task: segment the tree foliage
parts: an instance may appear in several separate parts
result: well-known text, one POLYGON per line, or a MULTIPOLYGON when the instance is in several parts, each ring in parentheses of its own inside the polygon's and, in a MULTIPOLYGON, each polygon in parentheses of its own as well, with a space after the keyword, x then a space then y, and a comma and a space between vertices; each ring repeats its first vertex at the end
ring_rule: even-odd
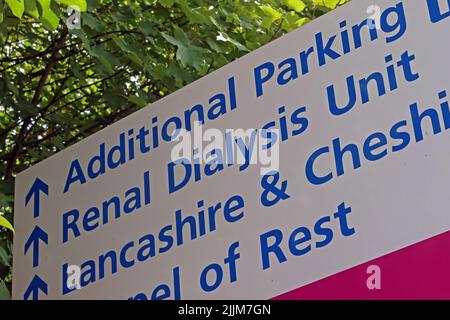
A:
POLYGON ((112 123, 176 90, 218 68, 325 13, 346 1, 340 0, 101 0, 0 0, 0 299, 9 297, 11 283, 14 177, 19 172, 112 123), (67 19, 75 26, 79 24, 80 28, 68 28, 67 19), (79 18, 70 6, 81 12, 79 18))

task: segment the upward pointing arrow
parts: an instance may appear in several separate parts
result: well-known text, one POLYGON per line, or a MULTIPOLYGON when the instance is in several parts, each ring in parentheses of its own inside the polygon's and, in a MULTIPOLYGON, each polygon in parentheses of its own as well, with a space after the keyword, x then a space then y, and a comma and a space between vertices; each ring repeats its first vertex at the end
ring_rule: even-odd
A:
POLYGON ((33 245, 33 268, 38 266, 39 264, 39 240, 43 241, 46 244, 48 244, 48 234, 38 226, 35 226, 35 227, 26 243, 24 249, 24 253, 26 254, 27 253, 29 248, 33 245))
POLYGON ((48 287, 46 282, 39 277, 39 276, 35 275, 23 296, 25 300, 29 300, 31 294, 33 300, 38 300, 39 296, 39 291, 42 291, 46 296, 48 293, 48 287))
POLYGON ((42 192, 47 195, 48 195, 48 185, 40 179, 36 178, 26 197, 25 201, 27 206, 31 199, 32 198, 34 198, 34 218, 38 217, 40 213, 40 192, 42 192))

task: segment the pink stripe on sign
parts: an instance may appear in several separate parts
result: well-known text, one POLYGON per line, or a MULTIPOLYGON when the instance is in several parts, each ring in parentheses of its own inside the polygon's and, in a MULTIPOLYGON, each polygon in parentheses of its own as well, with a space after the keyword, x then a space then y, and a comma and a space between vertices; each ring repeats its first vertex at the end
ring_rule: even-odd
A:
POLYGON ((396 299, 409 299, 413 300, 422 299, 429 299, 450 300, 450 231, 365 263, 286 293, 274 298, 276 300, 310 300, 315 299, 322 300, 339 299, 365 299, 372 300, 385 299, 389 300, 396 299), (373 273, 368 274, 368 268, 373 265, 378 266, 380 270, 381 289, 368 289, 367 280, 373 273))

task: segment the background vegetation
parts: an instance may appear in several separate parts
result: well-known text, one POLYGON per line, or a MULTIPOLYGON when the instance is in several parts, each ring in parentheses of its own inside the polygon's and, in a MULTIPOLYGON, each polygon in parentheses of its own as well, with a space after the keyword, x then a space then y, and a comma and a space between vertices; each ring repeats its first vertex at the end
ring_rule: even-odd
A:
POLYGON ((344 3, 345 0, 107 0, 0 0, 0 299, 10 299, 11 284, 13 225, 14 205, 14 177, 19 172, 93 133, 218 68, 344 3), (70 5, 77 6, 82 13, 79 21, 70 15, 70 5), (66 23, 69 16, 73 24, 81 23, 81 28, 70 29, 66 23))

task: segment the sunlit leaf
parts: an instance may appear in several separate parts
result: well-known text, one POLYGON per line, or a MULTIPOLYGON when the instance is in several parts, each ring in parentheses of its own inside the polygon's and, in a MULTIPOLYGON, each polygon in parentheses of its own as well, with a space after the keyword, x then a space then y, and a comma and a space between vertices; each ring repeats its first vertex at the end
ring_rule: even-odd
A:
POLYGON ((54 10, 51 5, 51 0, 37 0, 40 5, 42 10, 41 19, 45 27, 51 30, 55 30, 58 27, 60 19, 58 15, 54 10))
POLYGON ((36 19, 40 18, 39 17, 39 13, 36 0, 26 0, 25 3, 25 12, 36 19))
POLYGON ((85 12, 87 9, 87 0, 55 0, 59 3, 69 6, 79 9, 80 12, 85 12))
POLYGON ((23 14, 25 9, 25 5, 24 0, 5 0, 14 16, 21 18, 23 14))
POLYGON ((12 231, 14 231, 14 229, 10 222, 4 218, 4 217, 0 215, 0 227, 4 227, 12 231))

